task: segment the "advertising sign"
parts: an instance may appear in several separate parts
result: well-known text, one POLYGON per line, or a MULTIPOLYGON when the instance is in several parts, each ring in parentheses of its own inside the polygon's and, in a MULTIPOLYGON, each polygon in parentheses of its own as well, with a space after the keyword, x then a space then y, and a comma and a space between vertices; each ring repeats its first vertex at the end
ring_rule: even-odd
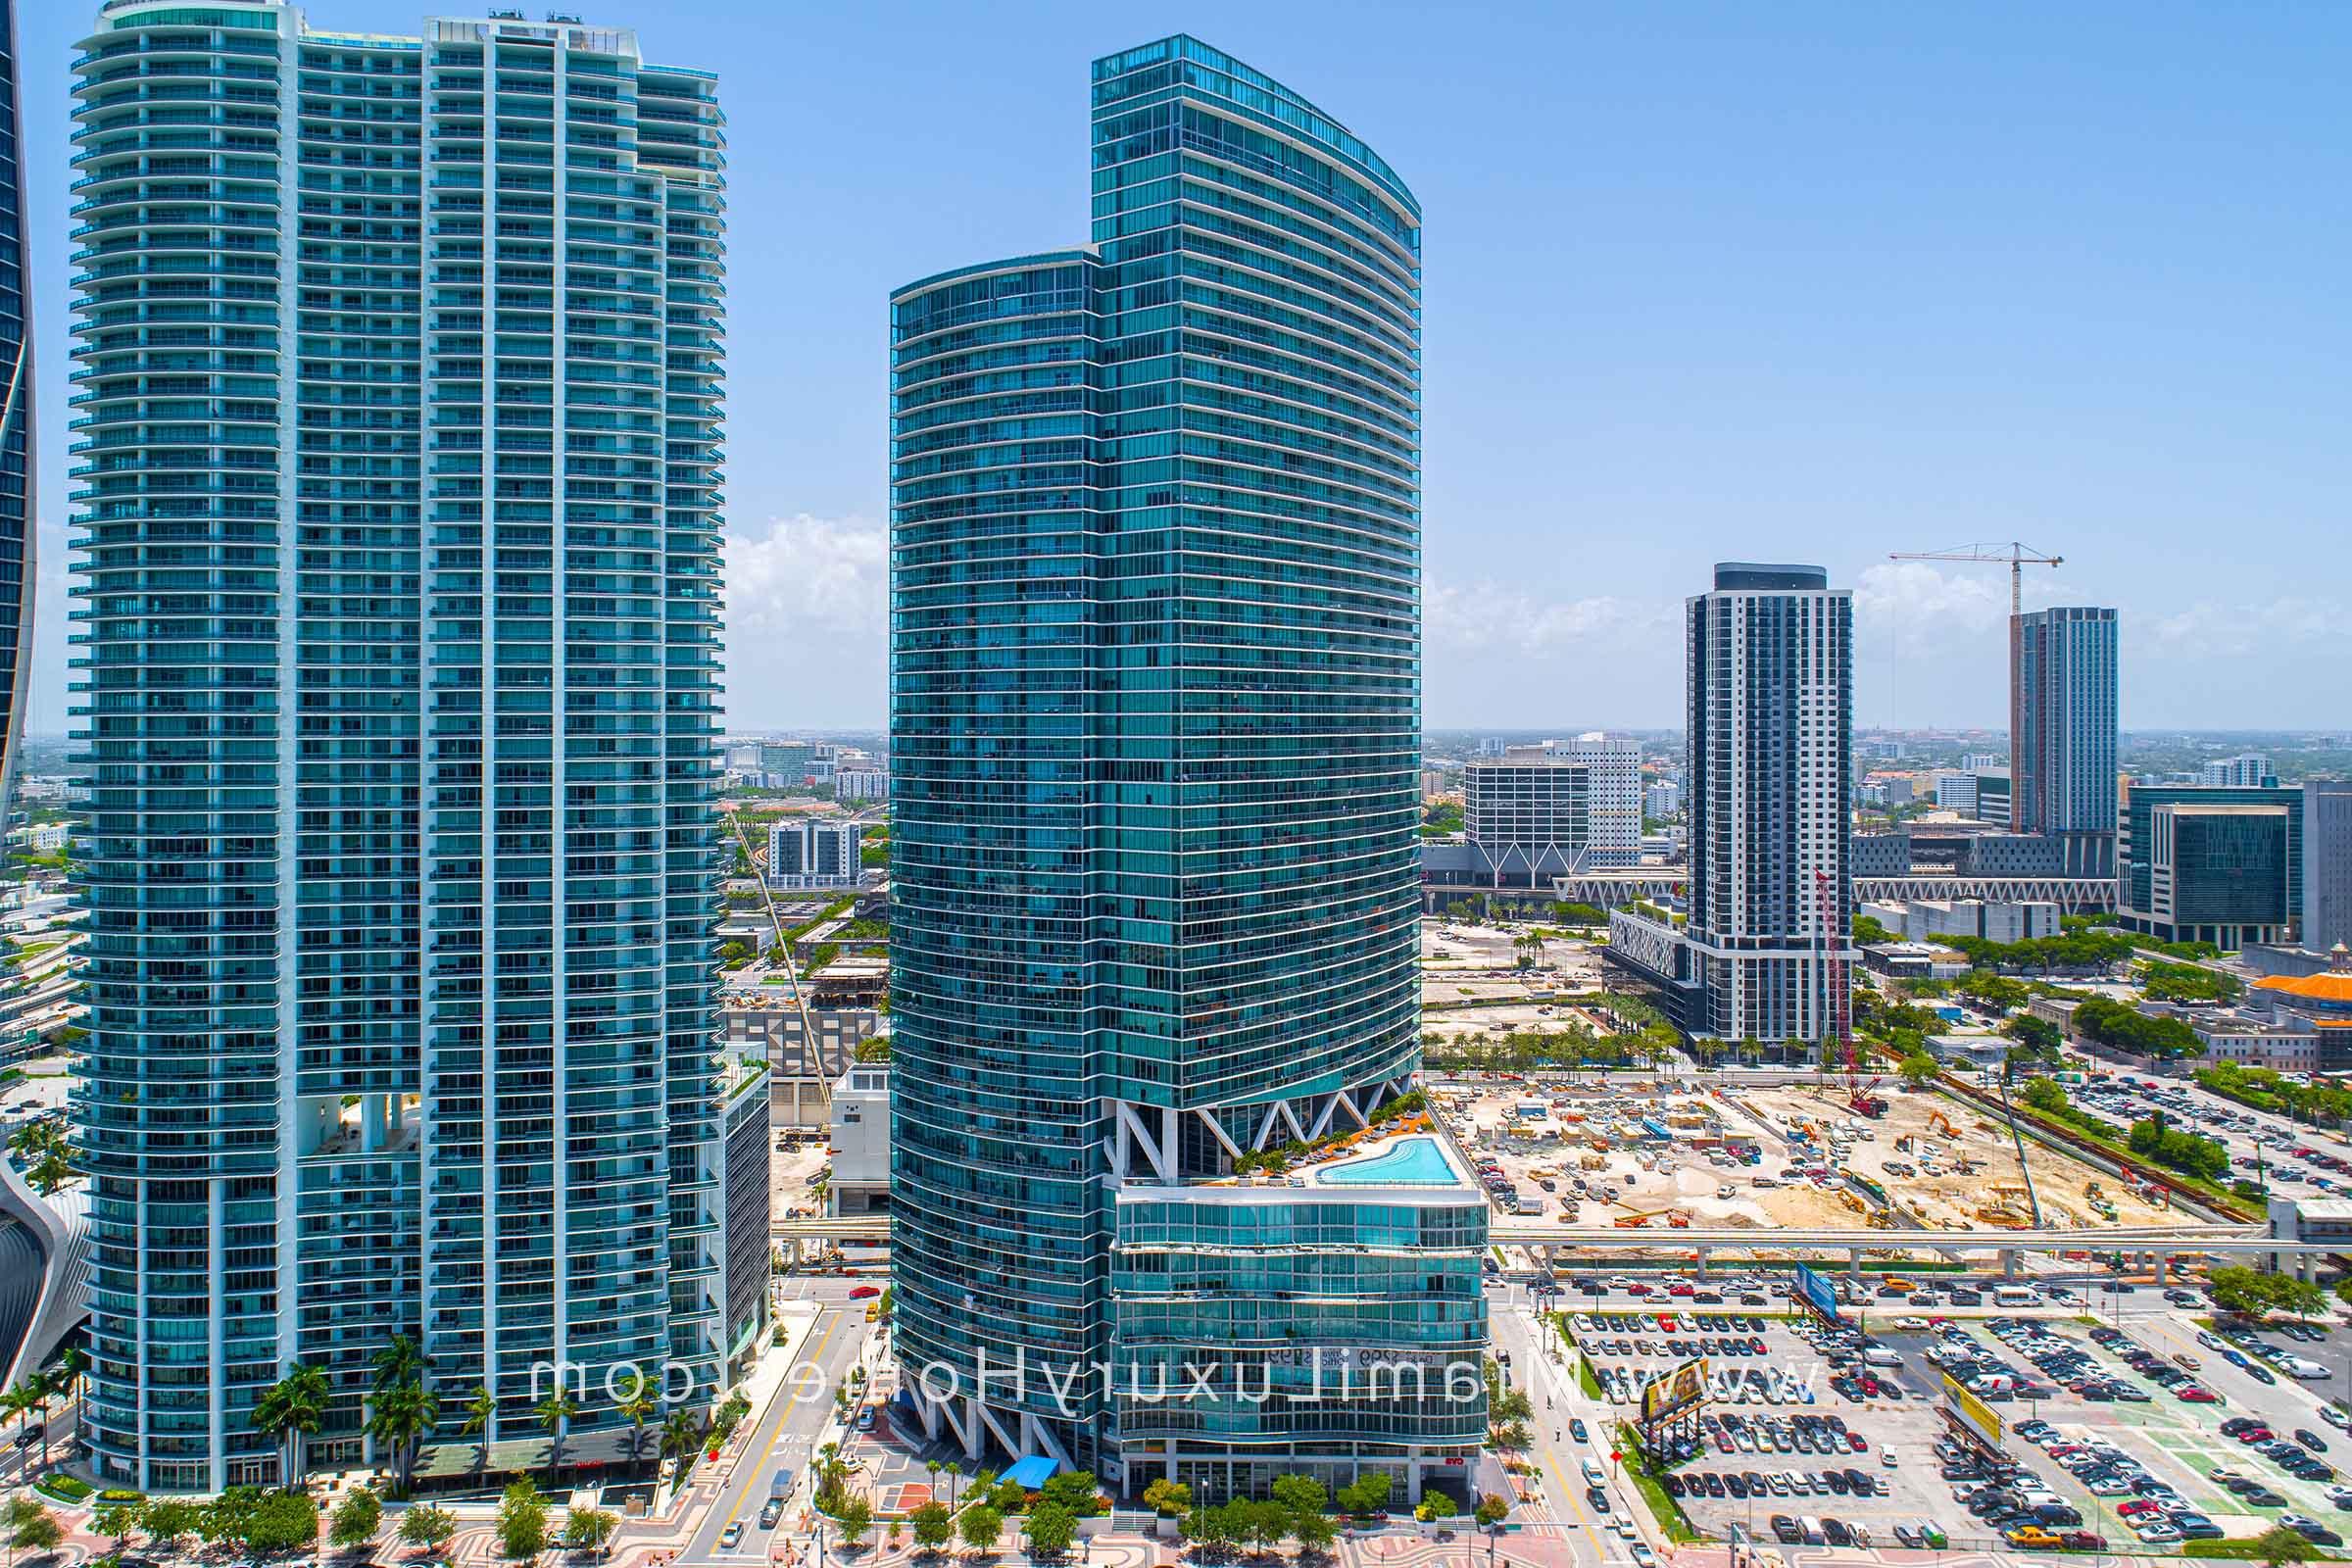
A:
POLYGON ((2002 1420, 1987 1404, 1945 1374, 1942 1378, 1945 1410, 1948 1417, 1989 1447, 1998 1447, 2003 1430, 2002 1420))
POLYGON ((1801 1264, 1794 1267, 1795 1294, 1798 1300, 1825 1318, 1835 1321, 1839 1319, 1838 1302, 1835 1288, 1828 1278, 1811 1268, 1801 1264))
POLYGON ((1703 1358, 1685 1363, 1643 1388, 1642 1399, 1642 1421, 1645 1426, 1661 1423, 1704 1400, 1707 1393, 1707 1363, 1703 1358))

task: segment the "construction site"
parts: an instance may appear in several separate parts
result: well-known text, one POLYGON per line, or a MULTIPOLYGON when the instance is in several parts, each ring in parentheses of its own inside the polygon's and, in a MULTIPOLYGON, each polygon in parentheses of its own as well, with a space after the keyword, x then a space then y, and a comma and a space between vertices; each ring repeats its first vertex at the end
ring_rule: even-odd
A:
POLYGON ((2098 1228, 2168 1221, 2162 1195, 2099 1171, 1938 1094, 1871 1088, 1856 1094, 1838 1079, 1759 1085, 1681 1082, 1642 1089, 1602 1086, 1544 1074, 1446 1076, 1432 1085, 1440 1112, 1495 1204, 1498 1242, 1518 1223, 1614 1228, 1941 1230, 2098 1228))

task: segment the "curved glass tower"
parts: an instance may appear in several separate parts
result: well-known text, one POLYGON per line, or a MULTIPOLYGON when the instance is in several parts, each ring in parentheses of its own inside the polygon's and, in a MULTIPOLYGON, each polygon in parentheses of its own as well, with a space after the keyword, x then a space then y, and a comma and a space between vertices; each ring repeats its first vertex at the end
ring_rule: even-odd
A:
POLYGON ((34 613, 36 512, 34 474, 33 384, 25 218, 22 181, 22 116, 15 0, 0 0, 0 813, 9 808, 24 725, 34 613))
MULTIPOLYGON (((1052 1385, 1119 1348, 1120 1191, 1144 1183, 1165 1195, 1228 1173, 1244 1152, 1357 1123, 1417 1065, 1420 215, 1411 191, 1370 147, 1296 93, 1193 38, 1177 36, 1094 63, 1092 246, 967 267, 904 287, 892 297, 895 1234, 901 1357, 964 1393, 924 1401, 973 1450, 1051 1451, 1117 1478, 1141 1451, 1173 1455, 1164 1420, 1145 1439, 1098 1376, 1052 1385)), ((1436 1453, 1454 1432, 1375 1417, 1280 1422, 1232 1417, 1215 1447, 1287 1448, 1308 1428, 1436 1453)), ((1483 1334, 1471 1259, 1469 1299, 1441 1335, 1483 1334)))

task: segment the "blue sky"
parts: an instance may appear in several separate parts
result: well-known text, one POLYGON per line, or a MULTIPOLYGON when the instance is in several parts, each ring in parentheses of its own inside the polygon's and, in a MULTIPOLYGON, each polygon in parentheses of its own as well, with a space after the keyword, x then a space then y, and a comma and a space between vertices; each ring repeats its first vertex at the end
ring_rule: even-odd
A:
MULTIPOLYGON (((1858 710, 1863 723, 2002 722, 2004 571, 1888 564, 1886 552, 2017 536, 2069 559, 2028 580, 2029 602, 2113 603, 2124 611, 2127 726, 2345 725, 2352 638, 2346 514, 2352 491, 2352 318, 2344 292, 2352 169, 2340 85, 2352 63, 2352 9, 2315 5, 1243 5, 906 4, 788 8, 760 0, 583 0, 589 21, 637 25, 650 57, 718 69, 732 136, 731 721, 739 726, 877 724, 883 716, 886 551, 884 298, 892 285, 960 263, 1086 238, 1086 64, 1094 56, 1183 27, 1287 81, 1368 139, 1413 184, 1425 207, 1427 717, 1432 725, 1675 724, 1682 673, 1676 608, 1718 558, 1818 560, 1859 594, 1858 710)), ((94 4, 22 0, 45 469, 35 729, 64 727, 67 62, 94 4)), ((313 24, 416 31, 423 5, 318 0, 313 24)))

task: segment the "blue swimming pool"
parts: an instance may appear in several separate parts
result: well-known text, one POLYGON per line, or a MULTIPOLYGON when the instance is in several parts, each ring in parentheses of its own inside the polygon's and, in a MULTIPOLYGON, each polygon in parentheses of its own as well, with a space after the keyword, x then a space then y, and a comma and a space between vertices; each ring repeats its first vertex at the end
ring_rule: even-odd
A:
POLYGON ((1453 1184, 1457 1177, 1433 1137, 1409 1138, 1375 1155, 1327 1167, 1319 1174, 1322 1183, 1344 1185, 1453 1184))

